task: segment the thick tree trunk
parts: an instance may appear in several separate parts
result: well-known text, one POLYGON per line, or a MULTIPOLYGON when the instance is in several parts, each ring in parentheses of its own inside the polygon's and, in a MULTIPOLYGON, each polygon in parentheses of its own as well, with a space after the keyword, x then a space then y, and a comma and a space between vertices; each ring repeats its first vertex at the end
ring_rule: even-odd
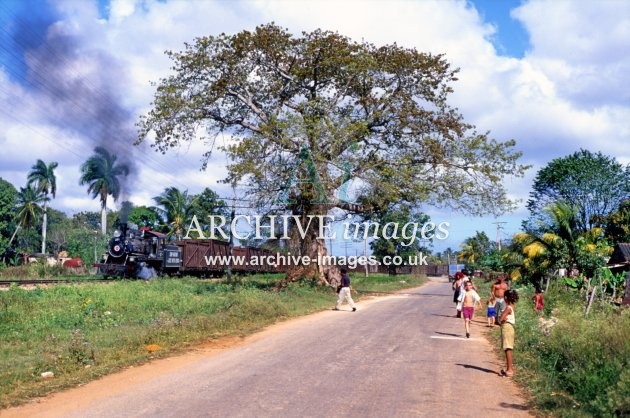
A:
POLYGON ((309 224, 308 215, 326 215, 325 209, 320 211, 315 210, 310 213, 304 213, 300 217, 302 227, 306 232, 303 238, 299 228, 295 225, 291 226, 291 237, 289 245, 289 251, 291 255, 308 257, 311 261, 308 265, 304 264, 294 265, 291 263, 286 266, 286 277, 276 286, 280 288, 285 287, 288 283, 300 280, 313 280, 319 285, 323 285, 335 287, 340 283, 341 277, 339 269, 332 261, 325 244, 325 240, 319 238, 320 229, 319 218, 313 217, 309 224))

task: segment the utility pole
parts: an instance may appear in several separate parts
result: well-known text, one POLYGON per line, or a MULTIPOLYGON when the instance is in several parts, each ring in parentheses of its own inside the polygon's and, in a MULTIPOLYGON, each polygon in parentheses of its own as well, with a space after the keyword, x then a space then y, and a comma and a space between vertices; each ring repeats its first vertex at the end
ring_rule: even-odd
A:
POLYGON ((343 247, 345 250, 345 255, 347 261, 348 255, 348 250, 352 245, 352 243, 350 242, 345 242, 344 240, 343 247))
POLYGON ((506 222, 494 222, 492 223, 497 225, 497 241, 498 249, 500 252, 501 248, 501 231, 503 228, 503 226, 502 225, 508 223, 506 222))

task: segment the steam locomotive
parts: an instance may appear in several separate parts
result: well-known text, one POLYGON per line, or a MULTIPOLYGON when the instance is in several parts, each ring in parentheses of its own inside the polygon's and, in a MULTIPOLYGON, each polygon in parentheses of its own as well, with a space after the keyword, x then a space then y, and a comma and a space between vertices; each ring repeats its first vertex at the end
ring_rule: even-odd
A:
POLYGON ((231 248, 227 242, 208 239, 191 239, 169 242, 165 234, 145 228, 134 228, 123 222, 119 232, 108 242, 108 250, 101 262, 93 264, 104 277, 139 278, 147 280, 158 275, 188 275, 206 277, 217 277, 223 275, 229 266, 234 273, 263 273, 282 272, 282 266, 251 262, 253 256, 259 260, 276 254, 266 249, 251 247, 237 247, 231 248), (228 258, 231 254, 233 259, 228 258))
POLYGON ((159 274, 178 274, 181 264, 181 251, 177 245, 167 243, 165 235, 157 231, 153 231, 148 228, 129 228, 128 223, 122 223, 120 230, 108 243, 108 249, 101 262, 93 264, 104 277, 121 277, 149 279, 159 274))

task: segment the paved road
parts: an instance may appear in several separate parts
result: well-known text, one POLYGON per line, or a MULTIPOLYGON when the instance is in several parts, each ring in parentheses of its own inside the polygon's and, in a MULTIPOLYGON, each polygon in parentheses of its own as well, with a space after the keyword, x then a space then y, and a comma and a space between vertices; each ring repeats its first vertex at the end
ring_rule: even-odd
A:
POLYGON ((453 416, 481 416, 485 417, 528 416, 524 401, 510 380, 496 375, 504 360, 496 358, 490 345, 481 334, 484 329, 481 314, 473 326, 471 339, 464 338, 462 321, 453 317, 450 286, 445 282, 432 281, 423 287, 399 294, 360 302, 357 311, 328 311, 280 324, 235 347, 176 359, 165 360, 137 368, 49 398, 39 404, 6 411, 1 416, 66 417, 380 417, 453 416), (170 365, 155 373, 140 372, 144 368, 161 367, 156 363, 171 361, 170 365))

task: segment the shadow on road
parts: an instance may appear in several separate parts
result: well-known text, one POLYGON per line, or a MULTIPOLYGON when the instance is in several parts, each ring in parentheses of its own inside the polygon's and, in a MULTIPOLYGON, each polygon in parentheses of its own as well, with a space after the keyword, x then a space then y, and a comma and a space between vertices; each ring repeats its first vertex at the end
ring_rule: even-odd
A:
POLYGON ((389 291, 377 291, 365 290, 361 290, 356 292, 363 295, 377 296, 396 295, 400 296, 421 297, 452 297, 451 295, 447 294, 420 293, 414 293, 395 291, 387 292, 389 291))
POLYGON ((496 375, 498 375, 498 373, 496 371, 492 370, 477 366, 466 364, 456 363, 456 365, 461 366, 465 368, 473 369, 488 373, 496 375))
POLYGON ((451 315, 435 314, 431 314, 429 315, 436 316, 437 316, 449 318, 455 318, 455 315, 451 315))
POLYGON ((446 294, 442 294, 424 293, 417 293, 416 296, 429 296, 444 297, 448 297, 452 295, 446 294))
POLYGON ((463 336, 461 334, 447 333, 436 331, 434 332, 437 334, 448 336, 461 337, 463 336))
POLYGON ((504 408, 508 408, 513 409, 525 411, 529 410, 530 409, 526 406, 517 404, 501 402, 499 405, 504 408))

